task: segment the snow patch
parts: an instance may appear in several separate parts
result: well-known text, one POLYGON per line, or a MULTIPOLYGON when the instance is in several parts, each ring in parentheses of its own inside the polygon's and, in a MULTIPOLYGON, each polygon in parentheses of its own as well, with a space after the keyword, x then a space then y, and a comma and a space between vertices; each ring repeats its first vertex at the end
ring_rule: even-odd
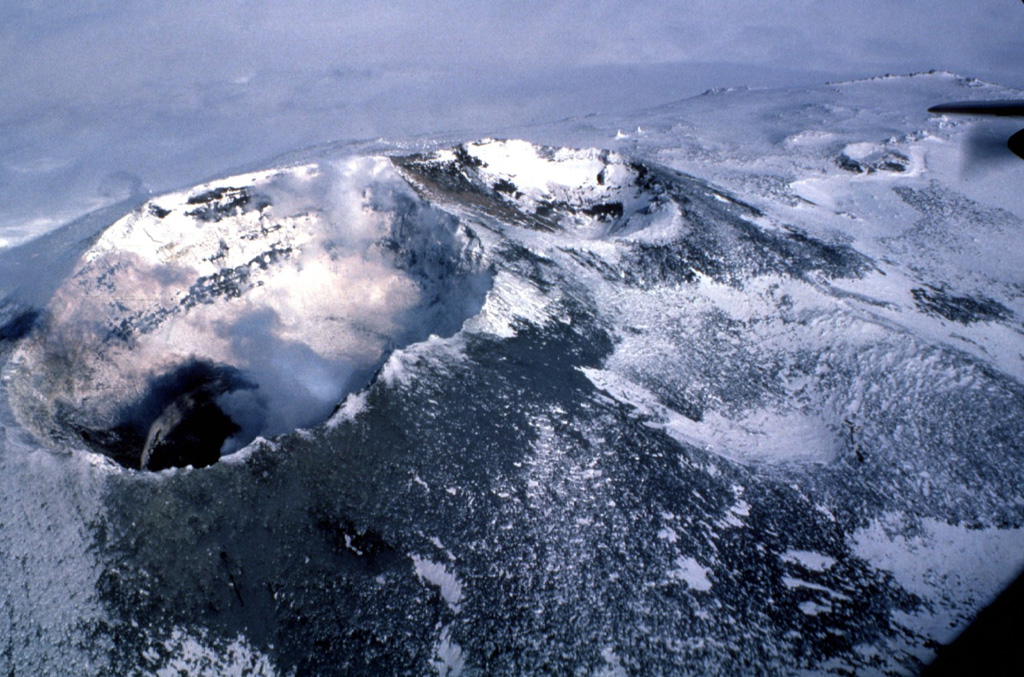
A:
POLYGON ((696 421, 661 404, 657 397, 646 388, 611 371, 584 368, 580 369, 596 387, 606 391, 618 400, 634 406, 640 413, 651 417, 650 426, 661 429, 681 443, 697 447, 735 461, 748 464, 807 463, 823 463, 832 459, 835 452, 835 434, 819 417, 797 411, 781 411, 766 409, 750 411, 734 418, 727 417, 713 410, 705 411, 701 421, 696 421))
POLYGON ((366 409, 367 404, 365 392, 358 392, 349 394, 333 416, 324 424, 329 428, 335 428, 343 422, 353 420, 366 409))
POLYGON ((662 527, 657 534, 657 536, 659 539, 667 541, 669 543, 676 543, 678 540, 678 535, 676 531, 670 527, 662 527))
POLYGON ((798 609, 807 616, 816 616, 822 614, 831 612, 832 608, 830 604, 822 604, 818 602, 808 600, 798 604, 798 609))
POLYGON ((595 675, 601 677, 624 677, 628 674, 625 668, 621 663, 621 659, 611 646, 602 648, 601 657, 606 663, 594 672, 595 675))
POLYGON ((1006 529, 972 529, 962 525, 957 526, 932 519, 923 519, 919 533, 907 536, 892 527, 898 520, 893 516, 875 521, 853 533, 852 553, 876 567, 890 572, 899 585, 931 603, 932 611, 921 611, 908 620, 921 627, 940 643, 948 643, 973 619, 979 609, 986 605, 1019 574, 1024 566, 1024 528, 1006 529))
POLYGON ((432 665, 440 677, 458 677, 463 674, 465 667, 465 657, 461 646, 452 640, 450 626, 445 625, 441 632, 435 648, 435 660, 432 661, 432 665))
POLYGON ((690 588, 694 590, 704 592, 711 589, 712 583, 708 576, 709 570, 691 557, 678 556, 674 562, 675 568, 669 571, 669 576, 684 583, 690 588))
POLYGON ((790 589, 804 588, 828 593, 832 593, 833 591, 824 586, 789 576, 783 576, 782 581, 783 585, 790 589))
POLYGON ((141 655, 149 671, 159 677, 175 677, 179 675, 211 674, 240 677, 245 675, 270 677, 279 674, 269 658, 251 645, 242 634, 229 642, 216 642, 211 640, 203 630, 196 633, 176 627, 168 638, 158 646, 152 645, 141 655))
POLYGON ((503 338, 510 338, 516 335, 518 324, 523 323, 544 326, 552 317, 551 308, 556 305, 560 297, 558 293, 544 293, 529 281, 500 270, 496 275, 480 312, 466 321, 463 328, 467 331, 489 334, 503 338))
POLYGON ((594 152, 584 152, 567 149, 556 149, 550 157, 542 157, 537 146, 522 140, 496 141, 492 139, 466 145, 469 153, 484 163, 483 171, 492 176, 512 179, 519 190, 542 195, 549 194, 560 189, 588 187, 595 190, 599 185, 598 176, 606 166, 594 152))
POLYGON ((411 556, 417 576, 426 582, 439 588, 440 594, 453 612, 458 613, 461 608, 461 602, 463 598, 462 584, 455 575, 451 573, 445 565, 432 561, 415 554, 411 556))
POLYGON ((834 558, 820 553, 809 551, 789 550, 778 557, 781 561, 797 565, 808 571, 819 572, 823 572, 831 568, 837 562, 834 558))

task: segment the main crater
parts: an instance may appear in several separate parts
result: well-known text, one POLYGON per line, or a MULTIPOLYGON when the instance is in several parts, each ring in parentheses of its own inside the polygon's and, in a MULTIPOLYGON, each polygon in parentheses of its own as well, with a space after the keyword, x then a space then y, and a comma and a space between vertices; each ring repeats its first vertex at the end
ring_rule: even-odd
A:
POLYGON ((9 374, 12 409, 23 424, 56 446, 85 448, 106 455, 125 467, 153 470, 211 464, 260 436, 271 436, 323 422, 347 394, 366 386, 391 351, 433 335, 452 335, 481 307, 491 281, 476 234, 456 217, 427 203, 413 191, 388 157, 357 157, 236 176, 152 199, 102 232, 55 294, 34 330, 24 339, 13 357, 9 374))

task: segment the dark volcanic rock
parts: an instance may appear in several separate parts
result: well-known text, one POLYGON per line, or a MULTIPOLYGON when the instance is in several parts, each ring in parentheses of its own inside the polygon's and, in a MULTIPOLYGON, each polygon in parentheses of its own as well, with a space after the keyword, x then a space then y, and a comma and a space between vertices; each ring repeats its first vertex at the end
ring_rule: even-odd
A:
POLYGON ((941 286, 928 286, 910 290, 921 312, 942 317, 965 325, 976 322, 1009 319, 1013 314, 1009 309, 992 299, 982 296, 976 298, 968 296, 954 296, 941 286))
POLYGON ((215 222, 227 217, 254 210, 260 211, 271 205, 269 198, 259 195, 254 195, 248 188, 238 188, 220 187, 190 197, 186 203, 197 206, 185 214, 204 221, 215 222))

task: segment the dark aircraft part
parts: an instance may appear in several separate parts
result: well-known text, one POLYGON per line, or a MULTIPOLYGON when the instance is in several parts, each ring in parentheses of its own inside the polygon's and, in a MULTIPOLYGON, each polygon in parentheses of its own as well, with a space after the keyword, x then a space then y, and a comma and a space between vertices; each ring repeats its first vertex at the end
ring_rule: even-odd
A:
POLYGON ((1020 644, 1020 630, 1024 621, 1024 574, 1020 574, 988 607, 982 610, 972 624, 950 644, 939 648, 935 661, 922 672, 923 677, 936 677, 942 675, 986 674, 1012 674, 1018 671, 1024 657, 1020 644))
MULTIPOLYGON (((945 114, 983 115, 1006 117, 1024 117, 1024 100, 1004 100, 1002 101, 969 101, 955 102, 937 105, 928 109, 930 113, 945 114)), ((1006 144, 1012 152, 1024 160, 1024 129, 1011 136, 1006 144)))
POLYGON ((1024 159, 1024 128, 1010 137, 1007 143, 1008 148, 1016 155, 1022 159, 1024 159))
POLYGON ((928 109, 930 113, 945 114, 988 115, 1010 117, 1024 117, 1024 100, 1005 100, 1003 101, 968 101, 948 103, 934 106, 928 109))

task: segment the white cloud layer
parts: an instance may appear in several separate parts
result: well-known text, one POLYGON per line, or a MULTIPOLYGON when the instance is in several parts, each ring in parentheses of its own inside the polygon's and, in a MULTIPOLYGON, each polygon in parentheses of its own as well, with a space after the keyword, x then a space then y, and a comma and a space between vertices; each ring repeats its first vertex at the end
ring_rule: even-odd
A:
POLYGON ((592 112, 618 112, 677 99, 717 86, 811 84, 831 79, 939 68, 1012 86, 1024 86, 1024 49, 1018 37, 1024 24, 1024 7, 1009 0, 985 3, 912 0, 797 0, 768 4, 744 0, 693 0, 686 2, 547 2, 484 3, 461 0, 418 2, 225 0, 177 2, 95 0, 77 3, 13 0, 0 5, 0 236, 10 243, 139 190, 163 191, 299 147, 332 140, 456 131, 472 134, 498 133, 509 126, 592 112))

